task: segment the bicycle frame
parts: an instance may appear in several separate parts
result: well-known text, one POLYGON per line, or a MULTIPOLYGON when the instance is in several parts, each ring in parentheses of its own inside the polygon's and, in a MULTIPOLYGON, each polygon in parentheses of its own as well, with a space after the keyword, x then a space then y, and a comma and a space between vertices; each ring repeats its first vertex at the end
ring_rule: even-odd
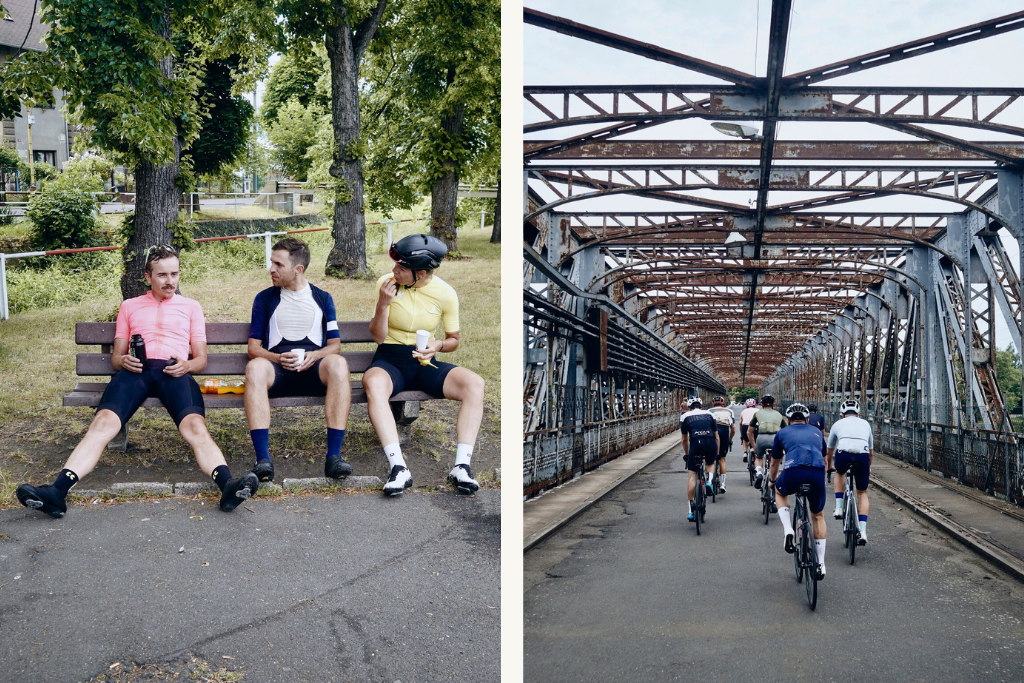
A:
POLYGON ((813 524, 806 495, 806 485, 802 485, 796 494, 793 509, 793 518, 794 538, 796 545, 796 550, 794 554, 794 563, 798 582, 802 582, 806 578, 805 586, 809 605, 812 610, 816 609, 817 595, 817 584, 818 564, 813 532, 813 524))

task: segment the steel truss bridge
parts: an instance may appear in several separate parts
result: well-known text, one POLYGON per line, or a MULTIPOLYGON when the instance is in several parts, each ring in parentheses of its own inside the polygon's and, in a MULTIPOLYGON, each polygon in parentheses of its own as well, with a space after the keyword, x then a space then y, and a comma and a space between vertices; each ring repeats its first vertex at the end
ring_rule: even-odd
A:
POLYGON ((876 448, 1024 505, 1024 439, 1012 421, 996 373, 996 330, 1006 330, 1020 356, 1023 300, 1019 254, 1024 252, 1024 104, 1024 88, 829 86, 835 77, 869 69, 1024 28, 1024 11, 793 74, 784 73, 792 0, 772 2, 766 76, 755 76, 636 39, 525 8, 525 23, 725 81, 718 85, 525 86, 524 90, 524 486, 527 497, 677 428, 680 401, 696 392, 707 399, 734 386, 757 386, 783 403, 816 401, 831 424, 843 399, 856 396, 876 431, 876 448), (906 135, 903 141, 776 139, 780 122, 871 123, 906 135), (640 139, 634 134, 689 117, 735 124, 743 140, 640 139), (609 209, 628 197, 630 210, 609 209))

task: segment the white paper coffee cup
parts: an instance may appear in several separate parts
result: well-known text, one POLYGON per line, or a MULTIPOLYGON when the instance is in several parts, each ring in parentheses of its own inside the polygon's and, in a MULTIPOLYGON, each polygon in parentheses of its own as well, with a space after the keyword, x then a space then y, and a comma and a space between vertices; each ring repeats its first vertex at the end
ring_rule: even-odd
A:
POLYGON ((294 353, 297 359, 297 365, 300 366, 304 362, 305 350, 303 349, 294 349, 292 352, 294 353))
POLYGON ((425 349, 430 337, 430 332, 426 330, 416 330, 416 348, 421 351, 425 349))

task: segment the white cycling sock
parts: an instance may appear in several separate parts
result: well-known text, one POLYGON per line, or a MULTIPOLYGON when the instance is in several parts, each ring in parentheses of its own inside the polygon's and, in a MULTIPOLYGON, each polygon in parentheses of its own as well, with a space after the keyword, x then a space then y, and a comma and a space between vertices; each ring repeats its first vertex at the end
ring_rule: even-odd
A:
POLYGON ((472 444, 467 444, 459 443, 457 446, 457 450, 455 462, 456 466, 464 464, 469 467, 474 447, 472 444))
POLYGON ((866 527, 867 521, 865 520, 863 521, 859 521, 858 524, 860 533, 862 537, 866 537, 866 527))
POLYGON ((724 473, 720 475, 720 486, 724 487, 725 483, 726 475, 724 473))
POLYGON ((756 474, 761 475, 763 475, 763 467, 761 466, 756 466, 756 474))
POLYGON ((825 566, 825 556, 826 540, 824 539, 819 540, 815 538, 815 545, 818 562, 821 566, 825 566))
POLYGON ((688 500, 688 513, 692 513, 693 511, 693 507, 692 509, 693 502, 692 500, 688 500))
POLYGON ((789 507, 778 507, 778 515, 783 525, 785 535, 793 535, 794 533, 789 507))
POLYGON ((400 466, 406 467, 399 443, 384 445, 383 449, 389 463, 389 467, 400 466))

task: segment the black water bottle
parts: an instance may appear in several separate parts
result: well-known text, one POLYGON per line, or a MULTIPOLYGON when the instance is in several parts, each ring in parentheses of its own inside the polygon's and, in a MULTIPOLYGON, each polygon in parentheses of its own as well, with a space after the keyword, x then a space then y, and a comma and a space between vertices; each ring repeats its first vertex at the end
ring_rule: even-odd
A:
POLYGON ((130 340, 130 354, 142 362, 146 362, 146 353, 144 340, 140 334, 133 334, 130 340))

